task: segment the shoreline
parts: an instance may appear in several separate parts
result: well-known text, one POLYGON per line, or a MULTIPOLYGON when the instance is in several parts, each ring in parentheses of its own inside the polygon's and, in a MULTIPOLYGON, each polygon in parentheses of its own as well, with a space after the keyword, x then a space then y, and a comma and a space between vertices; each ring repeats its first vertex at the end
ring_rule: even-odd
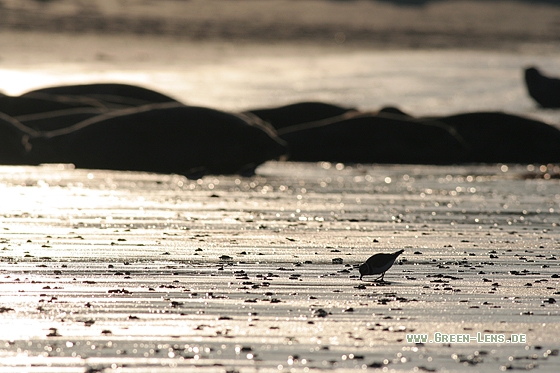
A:
POLYGON ((290 1, 283 0, 257 1, 252 0, 176 1, 143 2, 135 1, 116 2, 108 0, 91 0, 85 4, 61 0, 44 3, 30 1, 12 1, 4 0, 0 20, 0 32, 29 31, 78 35, 96 34, 102 37, 113 35, 142 37, 148 35, 189 42, 233 42, 262 44, 277 43, 305 43, 327 46, 347 45, 367 49, 467 49, 520 51, 537 48, 544 51, 553 48, 560 42, 560 27, 557 22, 560 17, 560 6, 547 3, 531 4, 515 1, 488 2, 472 0, 463 1, 430 2, 420 6, 401 6, 390 3, 364 0, 345 2, 312 0, 290 1))
POLYGON ((377 110, 384 106, 396 106, 416 116, 445 115, 469 111, 503 111, 537 118, 551 124, 560 124, 560 110, 542 110, 530 99, 523 84, 522 70, 534 64, 553 77, 560 69, 559 52, 538 53, 530 52, 459 50, 370 50, 343 45, 332 47, 322 45, 277 43, 272 45, 213 42, 185 42, 152 36, 113 36, 105 38, 98 35, 41 34, 34 32, 0 33, 0 42, 4 47, 0 54, 0 91, 10 95, 18 95, 29 90, 55 85, 97 82, 117 82, 139 85, 162 92, 188 105, 211 107, 228 111, 241 111, 307 101, 329 102, 366 111, 377 110))
POLYGON ((0 269, 2 303, 0 318, 6 325, 5 344, 0 353, 0 363, 5 369, 74 372, 92 371, 185 372, 202 368, 211 372, 323 371, 336 368, 338 373, 383 368, 400 371, 471 372, 474 366, 485 371, 525 370, 554 371, 559 359, 558 252, 558 179, 532 178, 543 174, 524 166, 407 166, 369 165, 338 167, 331 164, 269 162, 253 177, 211 176, 195 181, 172 175, 78 169, 63 165, 0 167, 0 186, 11 203, 0 206, 3 248, 0 269), (406 251, 384 277, 387 282, 360 281, 355 265, 377 252, 392 252, 400 247, 406 251), (484 342, 441 343, 435 334, 482 336, 484 342), (428 335, 436 343, 407 342, 407 335, 428 335), (525 343, 507 343, 515 335, 525 335, 525 343), (496 336, 504 336, 505 342, 485 342, 496 336))

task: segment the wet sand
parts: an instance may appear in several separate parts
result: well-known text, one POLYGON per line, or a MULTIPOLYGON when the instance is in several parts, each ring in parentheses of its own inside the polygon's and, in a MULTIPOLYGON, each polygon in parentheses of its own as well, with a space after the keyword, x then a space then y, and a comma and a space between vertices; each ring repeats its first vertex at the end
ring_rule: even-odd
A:
POLYGON ((15 94, 50 85, 95 82, 121 82, 146 86, 172 96, 190 105, 208 106, 224 110, 238 111, 310 100, 331 102, 366 110, 376 110, 385 105, 397 106, 414 115, 447 115, 463 111, 500 110, 536 117, 555 125, 560 124, 560 114, 554 110, 541 110, 529 97, 524 86, 522 72, 524 67, 536 65, 549 75, 560 76, 560 56, 557 21, 560 17, 560 6, 546 2, 508 1, 427 1, 421 6, 402 6, 390 1, 220 1, 128 1, 94 0, 86 3, 62 0, 45 2, 3 0, 0 15, 0 92, 15 94), (365 37, 353 39, 340 30, 341 25, 357 29, 365 37), (287 37, 278 36, 278 32, 292 29, 298 25, 310 30, 287 37), (213 33, 221 25, 234 29, 231 34, 213 33), (208 34, 200 37, 188 27, 193 24, 208 34), (153 27, 146 17, 166 27, 153 27), (168 30, 178 25, 185 26, 175 31, 168 30), (258 29, 264 23, 267 29, 258 29))
POLYGON ((447 167, 377 166, 344 167, 332 164, 269 163, 260 168, 258 177, 248 179, 222 176, 189 181, 177 176, 70 169, 62 167, 0 167, 2 244, 1 285, 3 337, 0 359, 4 371, 142 371, 161 372, 193 370, 203 367, 205 371, 348 371, 378 368, 400 371, 490 371, 514 369, 554 372, 559 362, 558 256, 560 187, 557 179, 543 179, 559 171, 500 166, 447 167), (475 336, 525 334, 526 343, 407 343, 406 334, 425 333, 434 341, 434 332, 475 336), (359 280, 355 266, 376 252, 392 252, 402 248, 406 251, 385 276, 386 284, 359 280))
POLYGON ((387 1, 269 0, 265 1, 245 0, 180 1, 176 0, 143 1, 139 0, 40 1, 24 0, 2 0, 3 8, 0 17, 0 30, 35 31, 61 33, 115 35, 158 35, 182 40, 275 43, 279 42, 336 45, 348 44, 363 47, 388 48, 480 48, 491 50, 556 49, 560 40, 559 31, 560 6, 546 1, 476 1, 471 0, 429 1, 400 1, 387 1))
MULTIPOLYGON (((455 372, 525 370, 555 373, 560 362, 559 285, 560 199, 559 168, 536 165, 500 165, 452 167, 267 163, 251 178, 209 176, 194 182, 178 176, 74 169, 70 166, 0 167, 0 326, 0 372, 287 372, 352 371, 455 372), (386 284, 360 280, 356 267, 374 253, 401 250, 406 251, 385 276, 386 284), (434 332, 472 336, 470 343, 435 341, 434 332), (408 343, 406 335, 427 333, 428 343, 408 343), (504 336, 505 342, 479 343, 479 338, 504 336), (512 343, 512 334, 526 335, 526 342, 512 343)), ((543 2, 529 6, 527 2, 432 1, 421 7, 397 6, 387 2, 359 1, 174 1, 142 2, 127 1, 47 2, 1 0, 0 17, 0 90, 12 94, 47 85, 97 81, 118 81, 148 86, 192 104, 235 110, 313 99, 330 101, 369 109, 393 103, 418 116, 473 110, 507 110, 560 124, 559 112, 539 109, 528 99, 519 77, 523 65, 537 63, 552 73, 560 70, 558 31, 559 7, 543 2)))

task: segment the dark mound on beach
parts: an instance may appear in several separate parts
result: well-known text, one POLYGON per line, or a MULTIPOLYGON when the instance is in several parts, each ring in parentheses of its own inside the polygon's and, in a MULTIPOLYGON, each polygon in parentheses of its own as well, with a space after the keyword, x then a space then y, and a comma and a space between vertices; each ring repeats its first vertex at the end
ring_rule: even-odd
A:
POLYGON ((268 160, 280 158, 286 151, 284 143, 267 124, 258 122, 250 118, 201 107, 190 107, 175 103, 162 103, 112 111, 92 117, 65 128, 51 131, 35 131, 23 125, 12 117, 2 113, 0 117, 1 140, 0 161, 5 164, 72 163, 80 168, 123 170, 181 174, 190 177, 199 177, 205 174, 233 174, 252 175, 257 166, 268 160))
POLYGON ((544 76, 536 67, 532 67, 525 69, 525 83, 529 94, 541 107, 548 108, 560 108, 560 79, 544 76))
POLYGON ((474 112, 436 118, 437 121, 442 122, 452 127, 468 146, 463 158, 462 163, 551 163, 560 161, 560 131, 549 124, 536 120, 500 112, 474 112))
POLYGON ((447 164, 459 162, 464 151, 463 145, 460 138, 454 135, 447 125, 440 123, 419 123, 414 121, 375 114, 359 114, 350 118, 342 119, 336 118, 289 127, 278 131, 280 137, 288 143, 290 150, 290 160, 299 161, 326 161, 352 163, 394 163, 417 164, 447 164))
POLYGON ((250 110, 244 113, 255 115, 266 122, 271 124, 274 128, 279 129, 291 126, 325 119, 342 115, 348 113, 357 113, 357 109, 343 107, 332 104, 320 102, 302 102, 278 107, 266 108, 250 110))
POLYGON ((544 122, 515 115, 498 112, 484 112, 464 113, 445 117, 415 118, 395 108, 387 108, 375 113, 362 113, 292 126, 278 130, 279 136, 289 144, 291 161, 324 161, 358 163, 460 164, 471 163, 547 163, 560 161, 560 131, 544 122))
POLYGON ((176 100, 159 92, 135 85, 112 83, 96 83, 93 84, 69 85, 50 87, 34 90, 20 96, 25 97, 45 99, 53 98, 62 101, 73 101, 77 100, 87 103, 96 104, 103 107, 118 108, 136 106, 140 106, 152 103, 178 102, 176 100))

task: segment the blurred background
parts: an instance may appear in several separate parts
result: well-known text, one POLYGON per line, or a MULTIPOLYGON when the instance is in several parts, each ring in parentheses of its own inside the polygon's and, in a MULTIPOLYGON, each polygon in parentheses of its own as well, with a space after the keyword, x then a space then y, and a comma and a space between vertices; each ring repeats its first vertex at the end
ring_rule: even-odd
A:
POLYGON ((501 110, 537 116, 555 124, 560 123, 558 111, 539 109, 527 95, 522 79, 522 68, 534 64, 550 75, 560 75, 560 1, 497 0, 493 1, 457 0, 110 0, 0 0, 0 92, 18 94, 34 88, 56 84, 105 81, 138 84, 167 93, 188 104, 209 106, 227 110, 241 110, 308 100, 327 101, 370 110, 386 105, 395 105, 414 114, 440 114, 477 110, 501 110))
POLYGON ((155 35, 193 41, 216 40, 239 42, 306 42, 332 44, 350 44, 371 47, 412 48, 453 48, 515 49, 528 44, 556 44, 560 41, 559 0, 513 0, 473 1, 451 0, 227 0, 1 0, 0 24, 3 30, 52 32, 57 33, 94 33, 112 35, 155 35))

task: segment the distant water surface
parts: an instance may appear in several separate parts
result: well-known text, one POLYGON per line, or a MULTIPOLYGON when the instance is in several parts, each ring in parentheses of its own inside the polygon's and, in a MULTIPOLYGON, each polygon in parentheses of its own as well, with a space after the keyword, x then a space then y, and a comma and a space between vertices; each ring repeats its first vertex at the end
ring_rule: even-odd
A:
POLYGON ((375 110, 385 105, 397 106, 414 115, 440 115, 466 111, 499 110, 538 117, 554 124, 560 125, 560 110, 540 110, 528 95, 523 82, 523 68, 534 64, 548 74, 560 76, 560 54, 435 50, 413 51, 369 50, 346 48, 327 48, 299 45, 281 45, 271 46, 216 44, 196 44, 175 42, 159 45, 157 39, 146 39, 139 46, 133 44, 123 51, 123 41, 97 47, 75 56, 70 56, 61 61, 47 51, 40 51, 33 55, 7 58, 0 67, 0 90, 9 94, 18 94, 30 89, 51 85, 84 82, 126 82, 145 86, 170 94, 186 103, 236 111, 252 108, 279 105, 300 101, 316 100, 333 102, 366 110, 375 110))

